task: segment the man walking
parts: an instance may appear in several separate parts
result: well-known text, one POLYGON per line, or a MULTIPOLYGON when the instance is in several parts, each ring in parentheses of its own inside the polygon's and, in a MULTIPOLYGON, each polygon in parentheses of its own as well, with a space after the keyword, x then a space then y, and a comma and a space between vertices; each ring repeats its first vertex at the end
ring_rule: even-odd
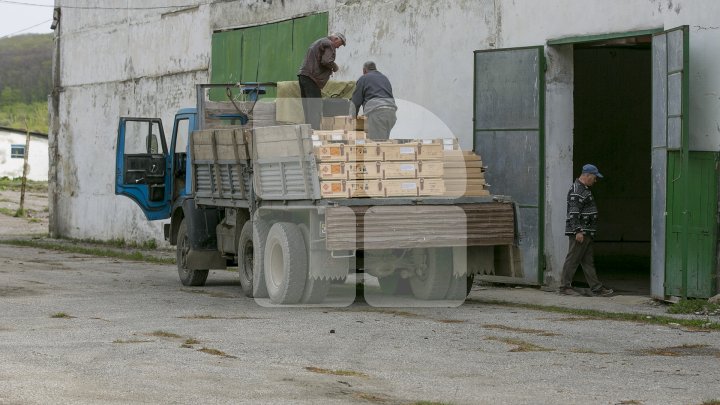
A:
POLYGON ((336 53, 336 49, 346 45, 345 36, 341 33, 334 33, 326 37, 321 38, 312 43, 308 49, 303 63, 298 73, 298 77, 305 119, 305 122, 311 125, 313 129, 320 129, 322 110, 321 90, 327 83, 332 73, 338 71, 338 66, 335 62, 336 53))
POLYGON ((375 63, 371 61, 366 61, 363 66, 363 74, 358 80, 351 100, 355 106, 355 115, 359 113, 360 106, 362 106, 364 115, 368 117, 368 123, 367 134, 369 139, 376 140, 385 140, 389 139, 390 132, 396 122, 396 113, 397 107, 395 103, 392 91, 392 87, 389 80, 385 75, 378 71, 375 63))
POLYGON ((593 255, 593 243, 598 215, 597 205, 589 188, 602 176, 595 165, 587 164, 583 166, 581 175, 574 182, 567 195, 567 213, 565 234, 569 236, 569 248, 562 271, 560 293, 567 295, 581 295, 570 286, 578 266, 581 265, 586 280, 590 287, 592 294, 596 296, 607 296, 612 295, 614 291, 603 286, 596 274, 593 255))

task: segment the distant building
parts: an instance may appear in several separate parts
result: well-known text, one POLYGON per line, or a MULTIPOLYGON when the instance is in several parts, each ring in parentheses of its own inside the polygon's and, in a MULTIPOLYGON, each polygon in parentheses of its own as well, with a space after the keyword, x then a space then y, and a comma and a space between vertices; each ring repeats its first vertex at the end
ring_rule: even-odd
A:
POLYGON ((13 178, 23 176, 23 165, 25 154, 28 153, 28 158, 29 170, 27 175, 29 180, 42 181, 48 181, 48 176, 49 159, 48 150, 48 135, 35 132, 30 133, 31 138, 29 147, 26 151, 26 131, 3 127, 0 127, 0 177, 6 177, 13 178))

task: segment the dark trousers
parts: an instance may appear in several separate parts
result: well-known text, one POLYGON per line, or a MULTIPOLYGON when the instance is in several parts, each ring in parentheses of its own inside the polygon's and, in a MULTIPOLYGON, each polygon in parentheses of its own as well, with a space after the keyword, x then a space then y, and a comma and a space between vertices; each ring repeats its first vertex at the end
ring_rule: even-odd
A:
POLYGON ((569 246, 562 272, 561 281, 561 288, 570 288, 574 276, 579 265, 581 266, 587 283, 593 291, 599 290, 602 286, 596 274, 596 270, 594 265, 593 250, 593 238, 586 234, 582 243, 577 242, 574 236, 569 236, 569 246))
POLYGON ((394 109, 390 108, 380 108, 371 111, 367 116, 367 135, 370 140, 388 140, 391 130, 396 122, 396 114, 394 109))
POLYGON ((309 77, 302 75, 298 75, 298 79, 300 88, 302 102, 305 120, 305 123, 310 124, 313 129, 319 130, 321 125, 322 105, 321 90, 315 82, 309 77))

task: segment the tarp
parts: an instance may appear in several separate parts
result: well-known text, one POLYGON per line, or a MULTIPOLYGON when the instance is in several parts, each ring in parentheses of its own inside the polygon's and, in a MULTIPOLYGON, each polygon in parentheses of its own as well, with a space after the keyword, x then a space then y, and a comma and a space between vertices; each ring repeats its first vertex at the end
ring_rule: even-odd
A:
MULTIPOLYGON (((299 83, 296 81, 285 81, 277 82, 276 115, 276 121, 284 123, 304 123, 304 117, 300 93, 299 83)), ((355 89, 355 81, 334 81, 330 80, 322 90, 322 98, 341 98, 350 99, 355 89)))

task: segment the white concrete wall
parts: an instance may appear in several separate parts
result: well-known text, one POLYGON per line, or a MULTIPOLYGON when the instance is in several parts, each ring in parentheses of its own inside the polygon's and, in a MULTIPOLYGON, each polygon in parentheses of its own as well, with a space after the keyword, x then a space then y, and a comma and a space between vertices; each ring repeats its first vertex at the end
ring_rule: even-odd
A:
MULTIPOLYGON (((7 131, 0 130, 0 177, 6 177, 13 178, 22 177, 24 158, 11 158, 11 145, 26 145, 26 135, 7 131)), ((49 161, 48 154, 48 142, 47 138, 35 136, 31 136, 29 148, 28 161, 29 168, 28 179, 38 181, 47 181, 49 161)))
MULTIPOLYGON (((60 30, 62 80, 57 166, 58 187, 54 197, 59 233, 67 236, 105 238, 161 238, 160 225, 149 224, 130 200, 113 195, 114 151, 117 118, 122 115, 161 116, 167 123, 177 108, 193 104, 194 84, 208 80, 211 32, 286 19, 316 12, 329 12, 329 31, 344 31, 349 45, 338 50, 339 80, 357 79, 363 62, 371 58, 391 80, 397 97, 423 106, 443 120, 465 148, 472 144, 473 50, 541 45, 552 39, 662 28, 666 29, 685 24, 691 26, 691 145, 693 149, 720 150, 720 126, 717 119, 720 108, 720 76, 716 74, 720 61, 720 2, 709 0, 457 0, 378 0, 374 1, 334 0, 282 1, 240 0, 200 6, 183 12, 162 14, 157 10, 136 11, 64 10, 60 30)), ((572 47, 546 49, 548 61, 546 104, 546 222, 545 241, 549 275, 559 272, 567 242, 562 234, 567 186, 572 179, 572 47)), ((176 0, 174 4, 186 4, 190 1, 176 0)), ((105 3, 87 0, 87 5, 105 3)))

